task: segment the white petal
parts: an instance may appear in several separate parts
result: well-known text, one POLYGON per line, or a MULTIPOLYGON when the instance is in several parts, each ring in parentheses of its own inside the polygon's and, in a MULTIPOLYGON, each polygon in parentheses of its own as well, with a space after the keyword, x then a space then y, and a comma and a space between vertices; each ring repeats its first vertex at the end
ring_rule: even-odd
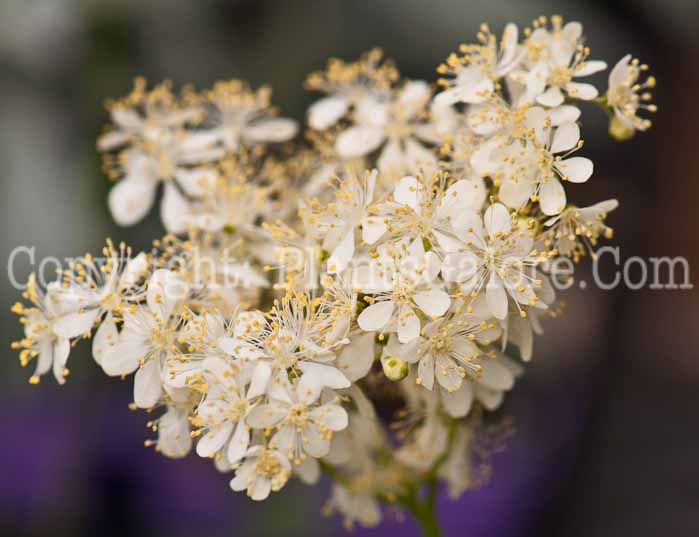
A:
POLYGON ((434 377, 435 359, 432 353, 426 355, 419 361, 417 373, 420 384, 428 390, 432 390, 434 383, 434 377))
POLYGON ((257 477, 253 483, 252 488, 248 492, 251 499, 255 501, 262 501, 266 499, 269 495, 271 491, 272 485, 271 481, 265 478, 257 477))
POLYGON ((379 147, 384 140, 384 134, 382 129, 374 127, 360 126, 356 126, 348 129, 338 136, 335 147, 340 157, 345 158, 351 158, 365 155, 373 151, 379 147))
POLYGON ((108 197, 108 205, 113 218, 118 225, 123 226, 129 226, 135 224, 143 218, 152 206, 154 200, 157 183, 153 181, 136 179, 126 177, 117 183, 110 191, 108 197))
POLYGON ((249 141, 258 143, 271 142, 283 142, 289 140, 295 136, 298 129, 298 124, 294 120, 287 118, 272 118, 258 121, 244 129, 244 137, 249 141))
POLYGON ((72 313, 61 317, 55 321, 52 326, 54 333, 60 337, 69 339, 84 335, 90 332, 95 322, 100 311, 98 307, 82 313, 72 313))
POLYGON ((408 176, 401 179, 395 188, 393 195, 394 200, 399 204, 408 206, 418 213, 420 212, 419 195, 418 190, 420 187, 416 177, 408 176))
POLYGON ((491 273, 489 281, 486 288, 486 299, 491 312, 496 319, 502 319, 506 318, 508 309, 508 301, 507 294, 501 280, 495 272, 491 273))
POLYGON ((349 380, 344 376, 340 370, 333 366, 311 362, 300 362, 298 365, 299 369, 304 372, 304 376, 309 375, 316 378, 321 385, 321 386, 333 389, 339 389, 348 388, 350 384, 349 380))
POLYGON ((139 408, 150 408, 154 406, 158 403, 162 391, 160 373, 160 365, 158 360, 149 360, 137 371, 134 380, 134 401, 139 408))
POLYGON ((287 416, 289 408, 285 405, 277 402, 273 402, 268 404, 259 405, 250 410, 250 411, 246 417, 246 422, 252 427, 256 429, 265 429, 278 424, 287 416))
POLYGON ((383 218, 377 217, 366 217, 362 222, 362 238, 367 244, 372 245, 388 230, 383 218))
POLYGON ((547 113, 551 120, 551 124, 555 127, 567 122, 574 122, 578 120, 581 114, 580 108, 570 105, 563 105, 549 110, 548 109, 547 113))
POLYGON ((451 89, 438 94, 436 98, 440 102, 452 104, 459 102, 464 102, 474 104, 482 103, 492 94, 494 87, 492 80, 482 72, 478 66, 464 68, 460 73, 455 81, 455 87, 451 89))
POLYGON ((471 408, 473 399, 473 392, 469 382, 464 382, 460 388, 451 392, 443 388, 440 388, 442 401, 445 409, 450 416, 456 418, 461 418, 466 416, 469 412, 471 408))
POLYGON ((580 138, 580 128, 575 122, 569 122, 563 124, 557 128, 554 134, 550 149, 551 153, 555 154, 567 151, 576 147, 580 138))
POLYGON ((65 382, 64 377, 64 371, 70 352, 70 343, 68 339, 62 338, 58 338, 53 345, 52 354, 53 352, 53 372, 55 377, 59 384, 63 384, 65 382))
POLYGON ((201 196, 211 192, 216 182, 216 172, 212 169, 205 168, 193 169, 178 168, 175 173, 176 178, 178 183, 189 196, 201 196))
POLYGON ((330 447, 330 440, 323 434, 321 432, 317 426, 310 425, 303 428, 302 440, 304 451, 315 458, 320 458, 325 456, 328 454, 330 447))
POLYGON ((172 313, 173 309, 177 302, 186 298, 189 291, 189 286, 177 273, 166 269, 159 269, 154 272, 150 280, 147 291, 147 303, 150 311, 157 315, 161 321, 167 321, 172 313))
POLYGON ((399 104, 403 107, 407 117, 414 117, 415 113, 419 111, 426 104, 430 97, 431 91, 428 83, 421 80, 415 80, 407 82, 399 92, 398 97, 399 104))
POLYGON ((130 133, 119 130, 112 130, 100 135, 97 140, 97 147, 99 151, 110 151, 127 143, 131 137, 130 133))
POLYGON ((451 304, 451 300, 448 293, 440 289, 432 289, 428 291, 417 293, 412 297, 417 306, 426 314, 432 317, 440 317, 445 314, 451 304))
POLYGON ((508 23, 505 27, 502 38, 501 44, 500 44, 502 56, 500 62, 501 65, 508 64, 513 60, 517 51, 518 39, 518 29, 516 24, 512 23, 508 23))
POLYGON ((537 102, 545 106, 552 107, 556 107, 560 105, 564 102, 564 97, 559 87, 554 86, 550 88, 536 98, 537 102))
POLYGON ((160 209, 162 222, 166 230, 171 233, 177 234, 185 232, 188 226, 189 202, 171 182, 166 182, 160 209))
POLYGON ((629 63, 633 57, 629 54, 627 54, 617 62, 610 72, 608 83, 611 90, 627 82, 628 78, 629 63))
POLYGON ((221 425, 221 426, 207 432, 201 436, 197 444, 196 449, 197 454, 201 457, 211 457, 220 450, 229 438, 234 426, 230 421, 226 420, 221 425))
POLYGON ((268 365, 264 363, 260 363, 255 366, 247 393, 246 398, 251 399, 263 394, 266 391, 272 371, 268 365))
POLYGON ((491 237, 501 233, 506 233, 510 231, 512 221, 509 213, 506 207, 499 203, 494 203, 484 212, 483 222, 487 232, 491 237))
POLYGON ((140 252, 135 258, 129 260, 124 269, 120 278, 119 283, 119 288, 128 288, 134 286, 146 273, 149 267, 148 263, 148 259, 144 252, 140 252))
POLYGON ((405 306, 401 309, 397 322, 398 326, 397 325, 398 340, 402 343, 407 343, 419 337, 420 331, 420 320, 412 309, 412 308, 405 306))
POLYGON ((390 300, 377 302, 369 306, 363 310, 357 319, 358 324, 363 331, 376 331, 384 328, 388 323, 393 313, 394 307, 394 302, 390 300))
POLYGON ((337 274, 343 272, 354 255, 355 247, 355 240, 354 227, 351 228, 333 251, 327 262, 328 273, 333 274, 337 274))
POLYGON ((134 109, 121 106, 115 106, 110 110, 110 115, 115 124, 122 128, 129 129, 137 129, 143 126, 143 121, 141 117, 134 109))
POLYGON ((499 195, 500 200, 509 208, 516 209, 526 204, 535 190, 535 184, 526 178, 521 178, 519 181, 513 181, 508 179, 504 179, 501 184, 499 195))
POLYGON ((544 214, 549 216, 557 214, 565 208, 566 202, 566 198, 565 191, 559 180, 554 177, 552 177, 545 182, 540 188, 539 193, 539 204, 544 214))
POLYGON ((312 104, 308 110, 308 121, 311 128, 318 130, 323 130, 335 124, 348 111, 349 103, 346 98, 339 96, 330 96, 321 99, 312 104))
POLYGON ((351 382, 355 382, 367 375, 370 370, 374 360, 375 344, 375 337, 373 333, 369 332, 355 335, 351 339, 350 343, 343 348, 337 359, 337 365, 342 372, 351 382))
POLYGON ((556 167, 567 180, 574 183, 581 183, 587 181, 593 173, 594 167, 592 161, 584 157, 573 157, 560 161, 556 165, 556 167))
POLYGON ((598 96, 598 91, 595 87, 590 84, 582 83, 570 82, 565 86, 569 96, 580 99, 585 100, 592 100, 598 96))
POLYGON ((606 62, 597 60, 591 60, 585 62, 579 67, 575 69, 573 75, 577 77, 582 77, 590 75, 606 69, 607 67, 606 62))
POLYGON ((130 374, 138 368, 140 360, 146 357, 150 350, 150 346, 147 341, 128 338, 117 342, 117 344, 105 350, 101 360, 101 367, 107 375, 116 376, 130 374))
POLYGON ((118 333, 117 328, 111 313, 108 313, 102 321, 94 336, 92 344, 92 351, 93 357, 98 365, 101 365, 102 359, 118 341, 118 333))
POLYGON ((411 166, 406 156, 402 150, 399 142, 395 140, 390 140, 384 147, 378 159, 376 164, 379 170, 386 175, 399 176, 405 173, 411 166))
POLYGON ((331 430, 336 432, 345 429, 348 425, 348 415, 346 410, 342 406, 335 404, 326 404, 311 411, 311 417, 316 421, 326 426, 331 430))
POLYGON ((429 176, 437 169, 437 159, 433 152, 428 149, 413 138, 409 138, 404 141, 405 149, 405 164, 409 173, 418 173, 429 176))
POLYGON ((293 468, 295 473, 296 473, 302 482, 308 485, 314 485, 319 481, 321 474, 320 465, 316 459, 311 457, 307 457, 302 460, 300 464, 295 464, 293 468))
POLYGON ((492 411, 498 408, 502 402, 504 397, 504 392, 491 390, 479 385, 475 385, 473 388, 476 399, 483 404, 486 409, 492 411))
POLYGON ((478 380, 478 382, 486 387, 494 390, 505 391, 510 390, 514 384, 514 377, 508 368, 494 360, 484 360, 480 362, 482 369, 482 375, 478 380))

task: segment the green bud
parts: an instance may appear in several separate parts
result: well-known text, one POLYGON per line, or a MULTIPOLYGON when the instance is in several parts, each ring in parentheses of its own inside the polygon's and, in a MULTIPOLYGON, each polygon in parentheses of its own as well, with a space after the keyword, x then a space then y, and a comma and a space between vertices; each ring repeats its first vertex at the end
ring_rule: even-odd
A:
POLYGON ((408 364, 403 360, 397 357, 391 356, 383 356, 381 359, 382 368, 385 375, 390 381, 398 381, 404 379, 407 375, 409 371, 408 364))
POLYGON ((236 229, 235 227, 229 224, 228 224, 223 227, 224 234, 225 233, 231 235, 235 233, 236 229))

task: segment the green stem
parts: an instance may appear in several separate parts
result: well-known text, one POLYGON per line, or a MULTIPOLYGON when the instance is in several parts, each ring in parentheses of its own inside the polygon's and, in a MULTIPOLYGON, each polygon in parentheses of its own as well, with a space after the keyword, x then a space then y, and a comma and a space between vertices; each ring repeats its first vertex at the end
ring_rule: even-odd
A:
POLYGON ((407 511, 410 512, 421 529, 424 537, 441 537, 442 533, 435 512, 435 502, 436 484, 430 483, 430 488, 426 499, 423 503, 418 499, 415 491, 412 491, 410 495, 402 498, 400 502, 407 511))

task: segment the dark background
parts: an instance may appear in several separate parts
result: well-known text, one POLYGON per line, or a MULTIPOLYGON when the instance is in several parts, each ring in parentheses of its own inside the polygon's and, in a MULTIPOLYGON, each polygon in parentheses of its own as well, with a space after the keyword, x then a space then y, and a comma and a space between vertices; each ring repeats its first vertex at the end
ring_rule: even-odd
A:
MULTIPOLYGON (((274 85, 275 103, 298 120, 315 97, 302 89, 303 78, 332 55, 349 59, 374 46, 382 46, 407 77, 435 79, 434 67, 461 42, 471 41, 482 20, 498 32, 510 19, 522 27, 537 15, 557 13, 582 22, 594 57, 612 64, 628 51, 649 63, 658 80, 655 101, 660 109, 653 130, 621 145, 607 138, 605 116, 593 108, 584 110, 585 155, 595 160, 596 173, 588 183, 574 186, 569 197, 581 205, 616 196, 622 205, 610 218, 623 259, 633 256, 685 256, 693 268, 698 262, 697 222, 699 106, 699 3, 694 0, 587 1, 421 0, 287 0, 4 0, 0 1, 0 250, 4 262, 16 245, 36 246, 37 257, 75 255, 100 249, 106 236, 145 249, 161 232, 156 210, 142 226, 119 230, 110 219, 106 206, 107 183, 93 143, 107 117, 102 107, 103 99, 125 95, 136 75, 205 87, 218 79, 237 77, 274 85)), ((699 308, 696 291, 589 289, 568 291, 566 316, 546 323, 546 337, 538 339, 533 363, 506 405, 517 427, 506 451, 494 457, 492 482, 454 503, 441 496, 438 511, 449 536, 695 536, 699 534, 699 308)), ((48 375, 39 386, 30 386, 8 342, 20 338, 20 328, 8 310, 18 293, 2 278, 0 328, 4 349, 0 363, 0 536, 87 536, 210 537, 244 535, 343 535, 339 520, 319 515, 329 486, 310 488, 294 483, 260 506, 228 490, 228 478, 194 455, 183 461, 170 461, 143 447, 147 415, 128 411, 132 384, 105 378, 91 362, 87 344, 71 356, 69 382, 61 388, 48 375)), ((417 535, 413 525, 388 512, 384 526, 354 535, 417 535)), ((17 274, 25 279, 29 265, 17 262, 17 274)))

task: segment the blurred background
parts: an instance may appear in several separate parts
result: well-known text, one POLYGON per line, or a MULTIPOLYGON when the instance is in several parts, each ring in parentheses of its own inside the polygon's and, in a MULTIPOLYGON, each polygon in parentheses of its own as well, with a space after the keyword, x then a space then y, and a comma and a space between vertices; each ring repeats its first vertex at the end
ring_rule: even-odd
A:
MULTIPOLYGON (((105 201, 109 186, 93 144, 107 118, 102 102, 127 93, 136 75, 205 87, 218 79, 241 77, 256 85, 269 82, 284 113, 300 120, 314 97, 301 88, 306 73, 322 67, 329 55, 351 59, 372 46, 381 46, 407 77, 435 79, 434 67, 461 42, 471 40, 483 20, 498 32, 508 20, 525 26, 537 15, 558 13, 583 23, 594 58, 613 64, 629 51, 651 65, 659 83, 655 93, 659 111, 653 130, 621 145, 607 138, 605 115, 593 109, 584 110, 585 154, 596 162, 594 179, 575 188, 572 198, 581 205, 616 196, 623 204, 610 218, 622 256, 683 256, 698 267, 699 129, 699 3, 695 0, 576 0, 291 0, 1 0, 0 9, 0 251, 5 264, 14 246, 35 246, 37 258, 71 256, 101 249, 107 235, 142 250, 161 232, 156 210, 142 226, 118 229, 109 217, 105 201)), ((619 289, 606 292, 590 287, 567 292, 567 315, 546 324, 547 337, 537 342, 534 361, 505 407, 517 429, 506 450, 494 457, 490 484, 451 503, 443 493, 438 508, 447 535, 475 536, 699 536, 699 292, 619 289)), ((329 484, 311 489, 295 483, 260 506, 228 490, 228 479, 195 455, 183 461, 170 461, 143 447, 148 416, 130 411, 131 383, 105 378, 91 362, 86 344, 71 356, 71 381, 59 388, 49 374, 39 386, 30 386, 9 343, 20 336, 20 327, 8 310, 18 294, 3 278, 0 297, 2 346, 0 373, 0 536, 122 536, 176 537, 344 535, 339 519, 319 515, 329 484)), ((354 535, 417 535, 416 527, 389 514, 381 527, 354 535)), ((15 263, 22 280, 30 270, 25 256, 15 263)))

